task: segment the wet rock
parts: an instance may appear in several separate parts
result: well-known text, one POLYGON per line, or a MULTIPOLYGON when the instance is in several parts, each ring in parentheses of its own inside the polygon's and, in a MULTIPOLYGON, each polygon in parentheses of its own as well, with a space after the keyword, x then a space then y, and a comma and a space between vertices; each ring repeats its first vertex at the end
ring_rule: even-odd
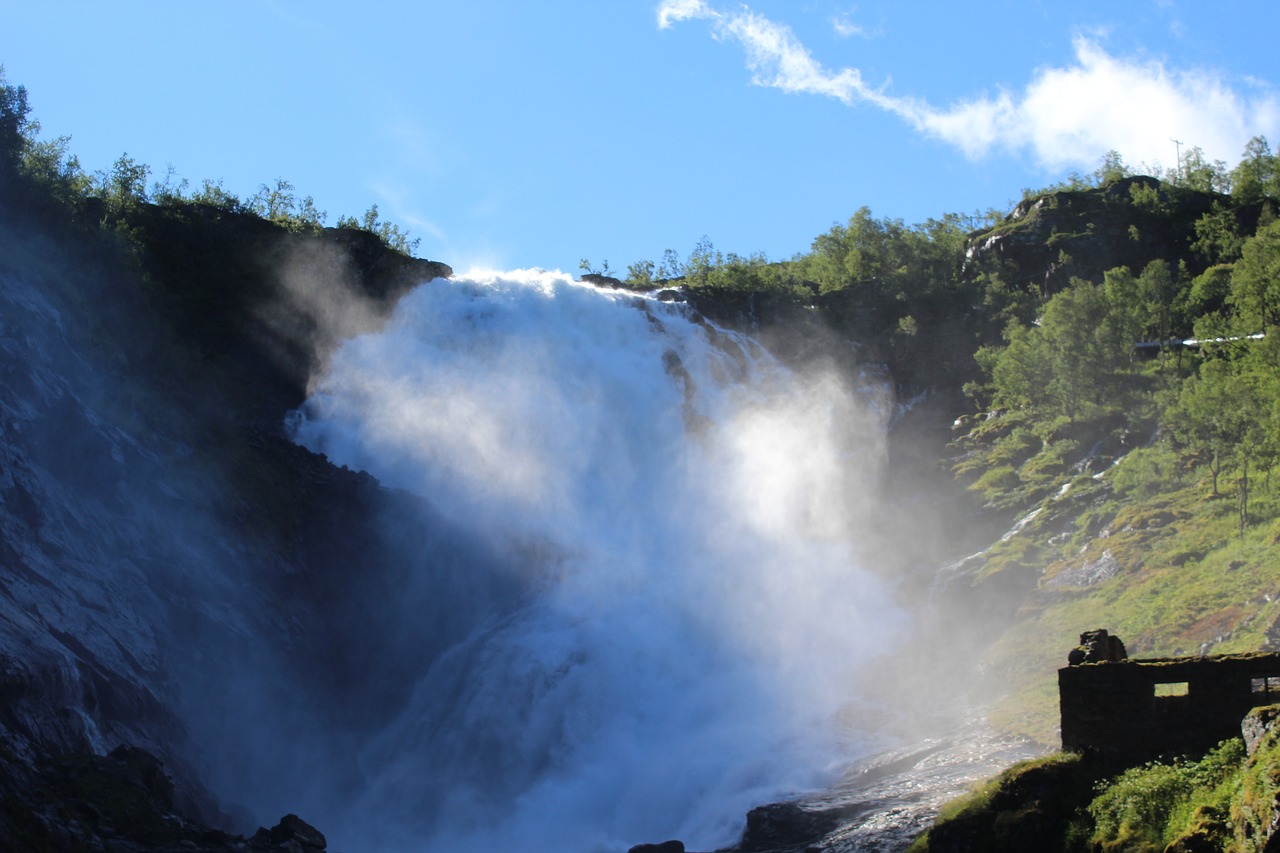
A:
POLYGON ((682 841, 676 840, 669 840, 658 844, 647 843, 634 846, 627 853, 685 853, 685 847, 682 841))
POLYGON ((323 853, 327 847, 324 835, 294 814, 286 815, 273 829, 262 829, 250 839, 209 826, 185 812, 173 782, 159 759, 144 749, 122 744, 106 756, 87 753, 66 753, 39 768, 19 763, 4 744, 0 745, 0 850, 44 850, 49 851, 96 850, 143 853, 323 853))
POLYGON ((158 759, 147 751, 123 744, 106 756, 72 755, 59 758, 50 769, 49 778, 65 803, 82 814, 93 818, 89 823, 97 825, 103 830, 139 841, 160 841, 172 836, 177 829, 172 818, 174 786, 158 759))
POLYGON ((1109 548, 1094 560, 1087 560, 1080 566, 1060 572, 1046 582, 1046 586, 1055 587, 1091 587, 1111 578, 1120 573, 1120 565, 1109 548))
POLYGON ((294 814, 289 814, 284 816, 278 824, 271 829, 260 828, 251 839, 251 844, 257 849, 280 851, 287 853, 316 853, 326 850, 327 840, 321 832, 294 814))
POLYGON ((1280 717, 1280 705, 1271 705, 1256 708, 1249 712, 1242 721, 1241 728, 1242 736, 1245 743, 1247 754, 1252 756, 1263 739, 1275 726, 1277 721, 1280 717))
POLYGON ((615 277, 596 273, 586 273, 581 276, 580 280, 591 284, 597 287, 620 289, 624 287, 624 282, 615 277))
POLYGON ((830 812, 807 810, 794 803, 777 803, 753 808, 747 815, 747 826, 738 849, 744 853, 761 853, 778 849, 801 847, 817 840, 837 828, 841 822, 839 816, 830 812))

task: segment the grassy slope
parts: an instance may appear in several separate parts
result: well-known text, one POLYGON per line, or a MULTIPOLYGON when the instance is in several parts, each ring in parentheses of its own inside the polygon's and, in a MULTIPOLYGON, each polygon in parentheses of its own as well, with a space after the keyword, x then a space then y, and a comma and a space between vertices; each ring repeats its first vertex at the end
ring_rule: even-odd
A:
MULTIPOLYGON (((967 417, 950 450, 953 473, 990 508, 1020 526, 967 564, 967 584, 979 599, 1000 601, 1006 623, 982 661, 982 671, 1002 695, 991 716, 999 727, 1057 744, 1056 672, 1081 631, 1104 627, 1121 637, 1133 656, 1249 651, 1273 647, 1280 639, 1269 635, 1280 616, 1280 574, 1275 548, 1280 539, 1280 507, 1267 472, 1251 472, 1250 527, 1239 535, 1235 473, 1224 472, 1215 496, 1208 471, 1176 457, 1158 441, 1155 399, 1177 383, 1182 359, 1138 363, 1125 409, 1069 421, 1009 411, 967 417)), ((1158 195, 1140 178, 1089 191, 1050 193, 1023 203, 1003 224, 970 238, 970 245, 982 248, 1008 281, 1047 282, 1045 269, 1061 280, 1067 273, 1100 282, 1104 270, 1125 263, 1135 274, 1153 259, 1185 264, 1191 276, 1204 267, 1206 259, 1192 250, 1196 219, 1216 202, 1212 195, 1161 185, 1158 195), (1072 259, 1052 265, 1058 248, 1072 259)), ((1236 211, 1246 232, 1257 224, 1258 205, 1243 205, 1236 211)))
MULTIPOLYGON (((950 450, 954 474, 993 511, 1005 513, 1011 532, 965 564, 964 592, 969 599, 999 602, 1005 625, 983 656, 980 671, 995 700, 988 718, 1000 730, 1027 735, 1052 747, 1058 743, 1057 671, 1080 631, 1104 627, 1123 638, 1132 657, 1242 652, 1280 649, 1280 505, 1271 471, 1250 472, 1249 526, 1241 532, 1235 472, 1222 472, 1216 494, 1210 472, 1180 459, 1155 440, 1155 419, 1127 411, 1127 422, 1045 423, 1015 411, 966 419, 950 450)), ((1202 792, 1205 802, 1216 797, 1214 808, 1183 804, 1171 824, 1141 831, 1129 827, 1090 839, 1095 828, 1081 799, 1073 829, 1062 823, 1036 849, 1081 849, 1162 850, 1169 840, 1185 837, 1179 850, 1257 849, 1258 823, 1270 820, 1280 764, 1274 733, 1266 746, 1224 783, 1230 791, 1202 792)), ((993 832, 1005 839, 1025 823, 1029 804, 1007 794, 1025 784, 1024 775, 1073 774, 1036 765, 1014 768, 943 812, 933 839, 918 841, 917 850, 1034 849, 992 844, 993 832)), ((1035 257, 1028 232, 1034 229, 1035 210, 1021 221, 1003 224, 1004 231, 1021 231, 1024 252, 1035 257)), ((1151 363, 1144 378, 1154 390, 1165 383, 1159 364, 1151 363)), ((1133 783, 1150 787, 1161 769, 1133 783)), ((1117 232, 1124 223, 1118 219, 1104 229, 1117 232)))
MULTIPOLYGON (((1200 760, 1153 762, 1111 776, 1075 755, 1060 753, 1016 765, 943 809, 932 829, 914 842, 909 853, 944 853, 979 850, 989 853, 1029 850, 1098 851, 1105 853, 1186 853, 1210 851, 1257 853, 1265 847, 1280 790, 1280 731, 1272 727, 1249 756, 1240 738, 1226 741, 1200 760)), ((1275 719, 1280 705, 1256 710, 1258 717, 1275 719)))
POLYGON ((1105 468, 1091 475, 1089 460, 1064 456, 1052 438, 1026 458, 1007 461, 1015 441, 985 447, 964 461, 974 490, 991 492, 991 500, 1013 503, 1025 521, 1012 536, 994 544, 977 563, 970 583, 978 589, 1029 591, 1018 597, 1010 626, 988 651, 983 665, 987 675, 1009 687, 991 714, 996 725, 1051 744, 1057 741, 1056 673, 1080 631, 1102 626, 1123 637, 1131 657, 1250 651, 1273 647, 1275 626, 1280 617, 1280 574, 1275 561, 1280 532, 1275 496, 1262 477, 1251 501, 1251 526, 1240 535, 1235 494, 1213 495, 1208 477, 1197 471, 1175 471, 1178 462, 1157 449, 1141 448, 1116 458, 1098 457, 1092 466, 1105 468), (1003 472, 994 486, 991 471, 1003 472))

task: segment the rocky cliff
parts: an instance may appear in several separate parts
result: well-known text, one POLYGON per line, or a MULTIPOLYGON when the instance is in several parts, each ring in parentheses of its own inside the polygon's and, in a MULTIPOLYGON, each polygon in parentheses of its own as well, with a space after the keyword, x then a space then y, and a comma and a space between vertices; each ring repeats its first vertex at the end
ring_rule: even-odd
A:
MULTIPOLYGON (((376 666, 380 650, 353 641, 335 649, 325 625, 343 627, 371 617, 407 566, 380 532, 388 514, 429 514, 429 509, 294 446, 283 437, 283 415, 305 397, 307 379, 336 336, 374 327, 406 288, 451 272, 444 265, 401 257, 364 232, 336 230, 295 235, 259 219, 192 205, 176 212, 147 207, 124 228, 104 231, 8 206, 0 212, 0 608, 0 843, 4 849, 230 849, 231 837, 213 830, 253 829, 233 798, 211 796, 204 782, 212 751, 251 748, 226 734, 282 686, 298 695, 273 707, 294 710, 297 723, 315 713, 373 724, 356 706, 399 688, 394 665, 376 666), (364 570, 358 589, 350 568, 364 570)), ((324 842, 287 825, 276 838, 320 850, 324 842)))
MULTIPOLYGON (((1101 282, 1104 271, 1124 265, 1136 274, 1153 260, 1164 260, 1176 269, 1180 261, 1188 262, 1188 272, 1198 274, 1207 266, 1207 256, 1191 250, 1197 239, 1196 222, 1228 198, 1217 194, 1177 187, 1144 175, 1121 179, 1095 189, 1053 191, 1020 201, 1001 225, 970 235, 966 268, 972 274, 981 271, 999 271, 1012 286, 1033 287, 1047 296, 1064 288, 1072 277, 1101 282)), ((1251 233, 1256 226, 1260 207, 1254 204, 1235 211, 1243 233, 1251 233)))

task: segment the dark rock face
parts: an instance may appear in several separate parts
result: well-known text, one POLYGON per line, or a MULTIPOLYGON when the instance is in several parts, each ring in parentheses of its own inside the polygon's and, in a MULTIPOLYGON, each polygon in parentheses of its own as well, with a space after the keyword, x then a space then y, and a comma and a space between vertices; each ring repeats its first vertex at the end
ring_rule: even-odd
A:
POLYGON ((595 273, 585 273, 580 278, 581 281, 592 284, 597 287, 619 289, 624 287, 624 282, 616 277, 595 273))
POLYGON ((452 275, 452 269, 444 263, 411 258, 387 249, 376 235, 357 229, 325 229, 316 234, 290 233, 259 217, 191 204, 177 217, 159 208, 145 208, 140 225, 146 252, 147 273, 162 282, 165 289, 154 301, 164 323, 208 360, 216 379, 237 381, 241 386, 235 393, 242 403, 252 403, 260 420, 273 425, 305 400, 307 383, 342 337, 372 331, 384 320, 400 297, 417 284, 452 275))
POLYGON ((1241 731, 1248 755, 1253 755, 1262 740, 1275 726, 1280 717, 1280 705, 1270 705, 1255 708, 1246 715, 1241 725, 1241 731))
POLYGON ((1186 246, 1196 239, 1194 224, 1220 197, 1214 194, 1170 187, 1151 177, 1133 176, 1097 189, 1053 192, 1018 203, 1005 225, 971 235, 966 270, 1003 270, 1013 286, 1031 285, 1049 295, 1065 287, 1073 276, 1100 282, 1104 271, 1126 265, 1136 274, 1151 260, 1164 258, 1175 267, 1186 246), (1135 201, 1146 194, 1149 203, 1135 201))
POLYGON ((761 853, 765 851, 786 850, 805 846, 832 831, 840 824, 840 816, 832 812, 806 810, 793 803, 777 803, 754 808, 748 813, 746 829, 738 848, 743 853, 761 853))
POLYGON ((317 853, 326 849, 327 843, 323 834, 295 815, 287 814, 273 829, 260 828, 250 842, 264 848, 285 850, 291 853, 317 853))
MULTIPOLYGON (((287 442, 281 419, 306 396, 306 383, 340 333, 376 328, 401 294, 420 282, 450 274, 449 267, 388 252, 375 235, 331 229, 315 234, 290 234, 261 219, 193 205, 177 213, 144 208, 137 223, 142 261, 120 251, 113 235, 47 223, 39 229, 8 204, 0 205, 0 236, 19 251, 0 269, 0 850, 323 850, 325 838, 295 817, 253 843, 224 832, 233 824, 204 784, 205 756, 229 750, 236 723, 225 718, 254 691, 233 695, 227 680, 279 647, 295 656, 297 707, 326 707, 340 725, 370 724, 368 706, 389 707, 393 691, 406 689, 394 662, 371 672, 381 650, 351 643, 334 652, 333 630, 360 624, 396 593, 402 573, 421 568, 395 560, 380 527, 386 510, 418 522, 422 506, 287 442), (353 698, 328 708, 325 692, 353 698)), ((430 642, 405 622, 409 641, 430 642)))
POLYGON ((206 826, 181 814, 181 804, 175 800, 175 786, 158 759, 143 749, 122 745, 107 755, 75 754, 63 755, 34 770, 20 770, 0 776, 0 796, 5 806, 0 825, 0 848, 7 850, 105 850, 157 853, 188 851, 195 853, 230 853, 236 851, 258 853, 322 853, 328 848, 324 835, 294 815, 287 815, 273 829, 261 829, 250 839, 206 826))
POLYGON ((630 848, 628 853, 685 853, 685 847, 682 841, 676 840, 669 840, 664 842, 653 844, 649 843, 637 845, 630 848))

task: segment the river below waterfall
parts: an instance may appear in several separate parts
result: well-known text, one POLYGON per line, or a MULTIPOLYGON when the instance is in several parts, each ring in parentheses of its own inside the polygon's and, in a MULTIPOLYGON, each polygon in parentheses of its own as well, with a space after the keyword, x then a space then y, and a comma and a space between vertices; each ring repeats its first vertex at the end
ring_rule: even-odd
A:
POLYGON ((918 834, 928 829, 941 806, 1016 762, 1044 754, 1044 745, 996 733, 984 724, 980 712, 974 712, 940 734, 875 753, 855 762, 827 791, 797 799, 793 804, 820 825, 829 820, 831 826, 804 840, 803 849, 815 853, 901 853, 918 834))

